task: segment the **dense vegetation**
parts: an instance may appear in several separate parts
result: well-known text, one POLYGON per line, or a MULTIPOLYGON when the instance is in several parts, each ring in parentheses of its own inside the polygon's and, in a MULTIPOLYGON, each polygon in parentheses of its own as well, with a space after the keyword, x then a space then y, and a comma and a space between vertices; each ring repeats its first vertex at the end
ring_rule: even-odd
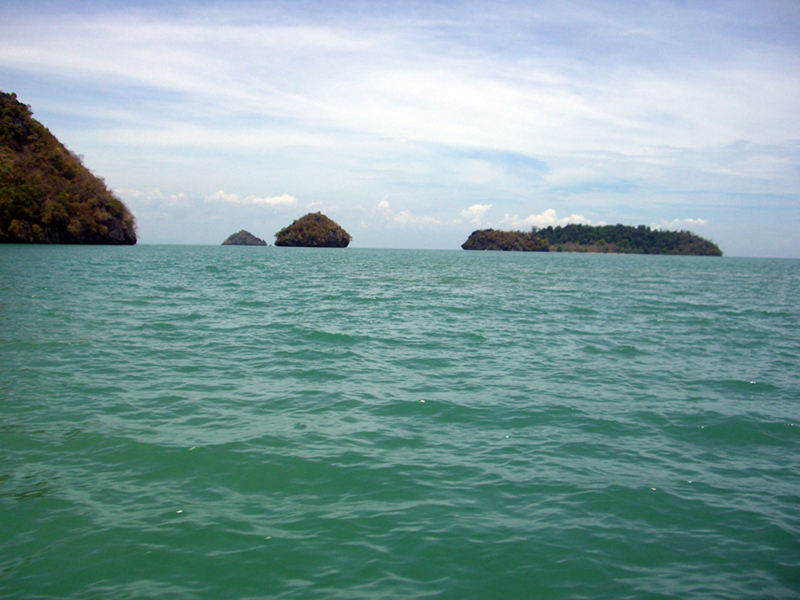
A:
POLYGON ((348 246, 352 238, 344 229, 328 217, 319 213, 309 213, 276 233, 275 246, 319 247, 343 248, 348 246))
POLYGON ((570 224, 563 227, 550 227, 532 230, 531 234, 546 240, 553 251, 615 253, 655 254, 722 256, 720 248, 714 243, 688 231, 672 231, 654 230, 644 225, 636 227, 623 225, 594 226, 577 224, 570 224))
POLYGON ((490 250, 513 251, 538 251, 545 252, 549 251, 549 245, 547 241, 527 233, 516 231, 500 231, 491 229, 475 230, 461 247, 466 250, 490 250))
POLYGON ((125 205, 108 190, 103 181, 95 176, 84 166, 79 158, 64 147, 50 131, 33 118, 30 107, 17 101, 16 95, 0 92, 0 243, 136 244, 135 220, 125 205))
POLYGON ((257 237, 245 230, 240 230, 240 231, 229 236, 221 245, 247 245, 264 246, 268 245, 264 240, 257 237))

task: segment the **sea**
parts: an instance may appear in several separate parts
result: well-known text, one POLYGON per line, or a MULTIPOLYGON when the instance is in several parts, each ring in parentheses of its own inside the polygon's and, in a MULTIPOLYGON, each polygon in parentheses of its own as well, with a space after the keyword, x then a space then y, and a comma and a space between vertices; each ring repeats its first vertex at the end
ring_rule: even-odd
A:
POLYGON ((140 245, 131 247, 1 245, 0 250, 0 599, 17 599, 682 599, 800 598, 800 260, 698 257, 412 250, 140 245))

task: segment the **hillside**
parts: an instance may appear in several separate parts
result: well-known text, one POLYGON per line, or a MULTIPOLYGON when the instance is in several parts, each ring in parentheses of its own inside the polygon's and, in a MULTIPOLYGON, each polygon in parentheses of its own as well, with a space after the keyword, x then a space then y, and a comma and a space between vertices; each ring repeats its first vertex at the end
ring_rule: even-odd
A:
POLYGON ((0 243, 119 244, 136 244, 135 219, 120 199, 108 190, 103 180, 93 175, 82 163, 80 158, 65 148, 47 128, 33 118, 30 107, 19 102, 14 94, 0 92, 0 243))

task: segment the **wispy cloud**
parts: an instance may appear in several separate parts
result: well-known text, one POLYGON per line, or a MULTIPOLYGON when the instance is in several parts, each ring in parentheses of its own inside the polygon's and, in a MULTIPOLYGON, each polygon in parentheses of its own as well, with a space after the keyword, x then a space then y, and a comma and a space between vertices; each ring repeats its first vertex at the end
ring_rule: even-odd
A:
POLYGON ((515 228, 524 227, 534 227, 562 226, 573 223, 576 224, 605 225, 605 222, 601 222, 593 223, 582 215, 576 214, 572 214, 567 217, 558 218, 555 210, 551 208, 539 214, 531 214, 524 218, 506 215, 501 223, 515 228))
POLYGON ((598 146, 623 152, 644 146, 707 146, 737 137, 763 142, 785 134, 772 115, 787 110, 797 98, 796 62, 776 54, 775 47, 755 39, 748 54, 734 49, 737 61, 718 56, 711 70, 678 43, 695 32, 694 48, 712 49, 699 33, 730 47, 723 22, 713 14, 691 11, 696 20, 687 26, 668 4, 633 13, 541 9, 535 12, 513 4, 499 10, 487 24, 483 15, 453 17, 457 12, 427 10, 434 22, 401 20, 399 26, 386 15, 295 24, 238 21, 235 6, 220 25, 219 11, 197 10, 189 20, 143 12, 121 18, 112 14, 60 16, 67 21, 39 19, 7 29, 0 45, 4 67, 75 77, 88 83, 103 78, 173 94, 181 107, 218 116, 241 114, 289 120, 296 130, 330 128, 464 146, 472 144, 525 152, 537 149, 547 152, 598 146), (591 29, 596 46, 584 50, 607 52, 594 57, 584 55, 572 36, 591 29), (500 36, 520 36, 527 27, 531 31, 528 45, 495 43, 500 36), (547 30, 555 24, 563 39, 547 30), (658 27, 658 12, 667 17, 658 27))
POLYGON ((419 215, 408 209, 397 211, 393 209, 388 200, 384 199, 377 204, 377 211, 371 210, 362 211, 362 217, 360 220, 363 227, 369 227, 368 223, 364 219, 364 214, 381 220, 384 227, 390 227, 394 225, 409 226, 423 226, 440 225, 442 221, 428 215, 419 215))
POLYGON ((251 195, 243 196, 233 193, 227 193, 223 190, 219 190, 213 194, 206 196, 205 199, 208 202, 222 202, 246 205, 267 205, 272 206, 297 204, 297 199, 293 196, 284 193, 280 196, 266 197, 260 197, 251 195))
POLYGON ((706 219, 698 219, 686 218, 684 219, 675 219, 669 222, 663 221, 660 223, 651 225, 652 228, 657 229, 667 229, 671 230, 680 229, 690 229, 695 227, 708 225, 709 221, 706 219))
POLYGON ((410 210, 403 210, 396 214, 392 217, 395 222, 404 225, 437 225, 441 223, 439 220, 429 216, 421 216, 413 214, 410 210))
POLYGON ((472 223, 480 224, 482 218, 485 214, 492 206, 491 204, 485 205, 475 204, 462 211, 460 216, 472 223))
POLYGON ((123 198, 134 199, 146 204, 157 204, 162 207, 169 206, 174 206, 188 201, 189 200, 184 192, 180 192, 168 194, 164 194, 158 187, 145 190, 118 188, 112 191, 123 198))

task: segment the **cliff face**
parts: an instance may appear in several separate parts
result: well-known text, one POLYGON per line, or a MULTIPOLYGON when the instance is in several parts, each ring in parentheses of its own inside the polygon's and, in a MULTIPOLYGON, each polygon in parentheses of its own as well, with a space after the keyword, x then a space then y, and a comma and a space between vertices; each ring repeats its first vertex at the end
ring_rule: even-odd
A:
POLYGON ((16 95, 0 92, 0 242, 7 243, 123 244, 136 244, 135 219, 123 202, 110 192, 103 181, 95 176, 84 166, 79 158, 64 147, 49 130, 32 117, 31 108, 17 101, 16 95))
POLYGON ((268 244, 263 240, 257 237, 245 230, 240 231, 231 235, 224 241, 222 245, 237 245, 260 246, 267 246, 268 244))
POLYGON ((352 238, 343 228, 326 216, 318 212, 308 214, 276 233, 275 246, 316 247, 343 248, 348 246, 352 238))

